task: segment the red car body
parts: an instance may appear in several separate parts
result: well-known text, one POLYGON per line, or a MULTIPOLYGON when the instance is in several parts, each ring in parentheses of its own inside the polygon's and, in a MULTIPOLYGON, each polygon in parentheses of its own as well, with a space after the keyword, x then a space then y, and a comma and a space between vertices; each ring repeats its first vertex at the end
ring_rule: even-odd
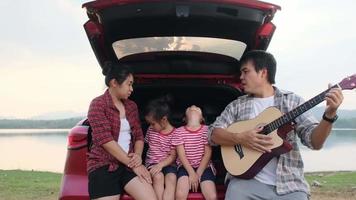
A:
MULTIPOLYGON (((279 6, 259 1, 245 0, 100 0, 83 4, 89 19, 83 26, 99 63, 102 67, 106 61, 129 63, 135 73, 135 81, 134 92, 131 97, 138 105, 139 109, 144 108, 148 100, 163 94, 169 93, 175 97, 175 105, 173 113, 174 122, 176 126, 182 125, 181 118, 186 107, 193 104, 201 106, 207 124, 212 123, 230 101, 241 95, 238 64, 240 55, 251 49, 267 49, 275 30, 275 25, 271 22, 279 6), (174 48, 153 48, 158 42, 169 41, 171 46, 176 38, 185 40, 182 44, 193 43, 195 48, 174 48), (218 46, 211 52, 211 48, 203 41, 210 41, 219 43, 236 44, 242 45, 233 52, 229 52, 229 48, 223 45, 218 46), (123 48, 132 50, 123 54, 123 48), (138 49, 136 44, 146 47, 138 49), (199 44, 195 39, 201 39, 199 44), (137 38, 143 39, 137 42, 137 38)), ((83 119, 68 133, 68 140, 67 155, 59 197, 62 200, 88 200, 88 183, 86 165, 87 141, 88 127, 83 119)), ((214 147, 212 159, 218 172, 216 181, 219 199, 224 199, 225 191, 224 181, 226 173, 221 157, 219 147, 214 147)), ((190 192, 187 199, 204 199, 200 192, 190 192)), ((147 126, 140 112, 144 132, 147 126)), ((127 195, 122 195, 121 199, 132 199, 127 195)))

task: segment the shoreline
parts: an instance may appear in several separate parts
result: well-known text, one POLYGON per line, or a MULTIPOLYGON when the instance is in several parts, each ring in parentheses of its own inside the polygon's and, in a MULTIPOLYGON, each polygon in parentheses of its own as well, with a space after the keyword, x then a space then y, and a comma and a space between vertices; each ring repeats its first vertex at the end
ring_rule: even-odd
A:
POLYGON ((333 131, 339 131, 339 130, 343 131, 343 130, 347 131, 351 131, 356 130, 356 128, 332 128, 333 131))

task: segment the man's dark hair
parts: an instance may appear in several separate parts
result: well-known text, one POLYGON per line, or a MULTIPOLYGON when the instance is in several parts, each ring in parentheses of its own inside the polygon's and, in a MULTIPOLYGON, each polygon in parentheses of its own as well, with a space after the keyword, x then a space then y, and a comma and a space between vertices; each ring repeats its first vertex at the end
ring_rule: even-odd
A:
POLYGON ((240 60, 240 67, 250 61, 251 61, 254 66, 256 71, 258 72, 262 69, 265 68, 267 69, 268 79, 267 79, 270 84, 275 84, 276 64, 277 66, 276 61, 273 55, 263 50, 252 50, 250 51, 245 53, 240 60))

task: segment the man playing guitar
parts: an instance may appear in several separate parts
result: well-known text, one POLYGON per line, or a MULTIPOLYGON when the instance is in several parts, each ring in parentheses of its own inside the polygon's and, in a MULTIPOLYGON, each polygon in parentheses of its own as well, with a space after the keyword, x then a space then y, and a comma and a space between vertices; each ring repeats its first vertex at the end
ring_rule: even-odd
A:
MULTIPOLYGON (((303 163, 297 142, 298 136, 304 145, 312 149, 321 149, 332 128, 332 124, 337 118, 336 112, 343 100, 343 95, 341 89, 337 87, 330 88, 324 93, 322 101, 326 100, 327 106, 323 118, 320 122, 309 113, 304 111, 296 116, 291 113, 293 120, 293 127, 285 132, 283 140, 288 142, 290 147, 288 150, 278 154, 273 152, 275 142, 272 135, 267 133, 273 130, 273 126, 269 127, 270 131, 265 128, 266 124, 283 115, 282 113, 287 113, 305 102, 300 96, 288 91, 281 90, 273 85, 275 82, 276 62, 272 54, 259 50, 255 50, 246 53, 241 59, 240 64, 240 77, 242 86, 246 95, 240 97, 230 103, 216 120, 209 128, 209 140, 212 145, 221 145, 222 153, 225 166, 230 173, 228 164, 232 159, 228 158, 236 155, 237 160, 247 160, 246 163, 251 162, 248 159, 249 154, 257 155, 256 161, 253 166, 263 166, 256 172, 241 172, 240 178, 238 170, 230 177, 225 199, 236 199, 240 200, 255 199, 282 199, 307 200, 310 194, 309 187, 303 175, 303 163), (242 121, 259 119, 259 115, 266 109, 272 107, 277 108, 281 114, 263 123, 257 120, 254 126, 244 130, 229 128, 231 124, 242 121), (273 155, 266 160, 262 161, 265 155, 273 155)), ((271 111, 266 111, 261 118, 265 119, 273 115, 271 111)), ((244 167, 244 162, 241 164, 231 167, 231 172, 235 168, 244 167)), ((280 120, 276 120, 275 124, 284 119, 283 116, 280 120)))

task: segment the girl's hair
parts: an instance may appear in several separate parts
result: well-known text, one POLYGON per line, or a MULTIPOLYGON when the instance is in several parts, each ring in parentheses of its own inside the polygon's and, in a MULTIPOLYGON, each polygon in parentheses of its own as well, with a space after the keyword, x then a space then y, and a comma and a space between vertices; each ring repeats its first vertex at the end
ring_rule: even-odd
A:
POLYGON ((133 74, 133 72, 131 68, 127 65, 115 63, 117 64, 115 64, 111 62, 106 62, 102 70, 103 75, 105 75, 105 83, 109 88, 109 84, 112 79, 114 79, 120 84, 122 84, 127 78, 130 74, 133 74))
POLYGON ((173 100, 171 96, 170 95, 167 95, 151 100, 148 104, 147 103, 145 115, 148 116, 152 116, 154 120, 158 121, 162 119, 162 118, 166 116, 168 120, 169 121, 170 121, 171 113, 170 105, 172 104, 173 100))

